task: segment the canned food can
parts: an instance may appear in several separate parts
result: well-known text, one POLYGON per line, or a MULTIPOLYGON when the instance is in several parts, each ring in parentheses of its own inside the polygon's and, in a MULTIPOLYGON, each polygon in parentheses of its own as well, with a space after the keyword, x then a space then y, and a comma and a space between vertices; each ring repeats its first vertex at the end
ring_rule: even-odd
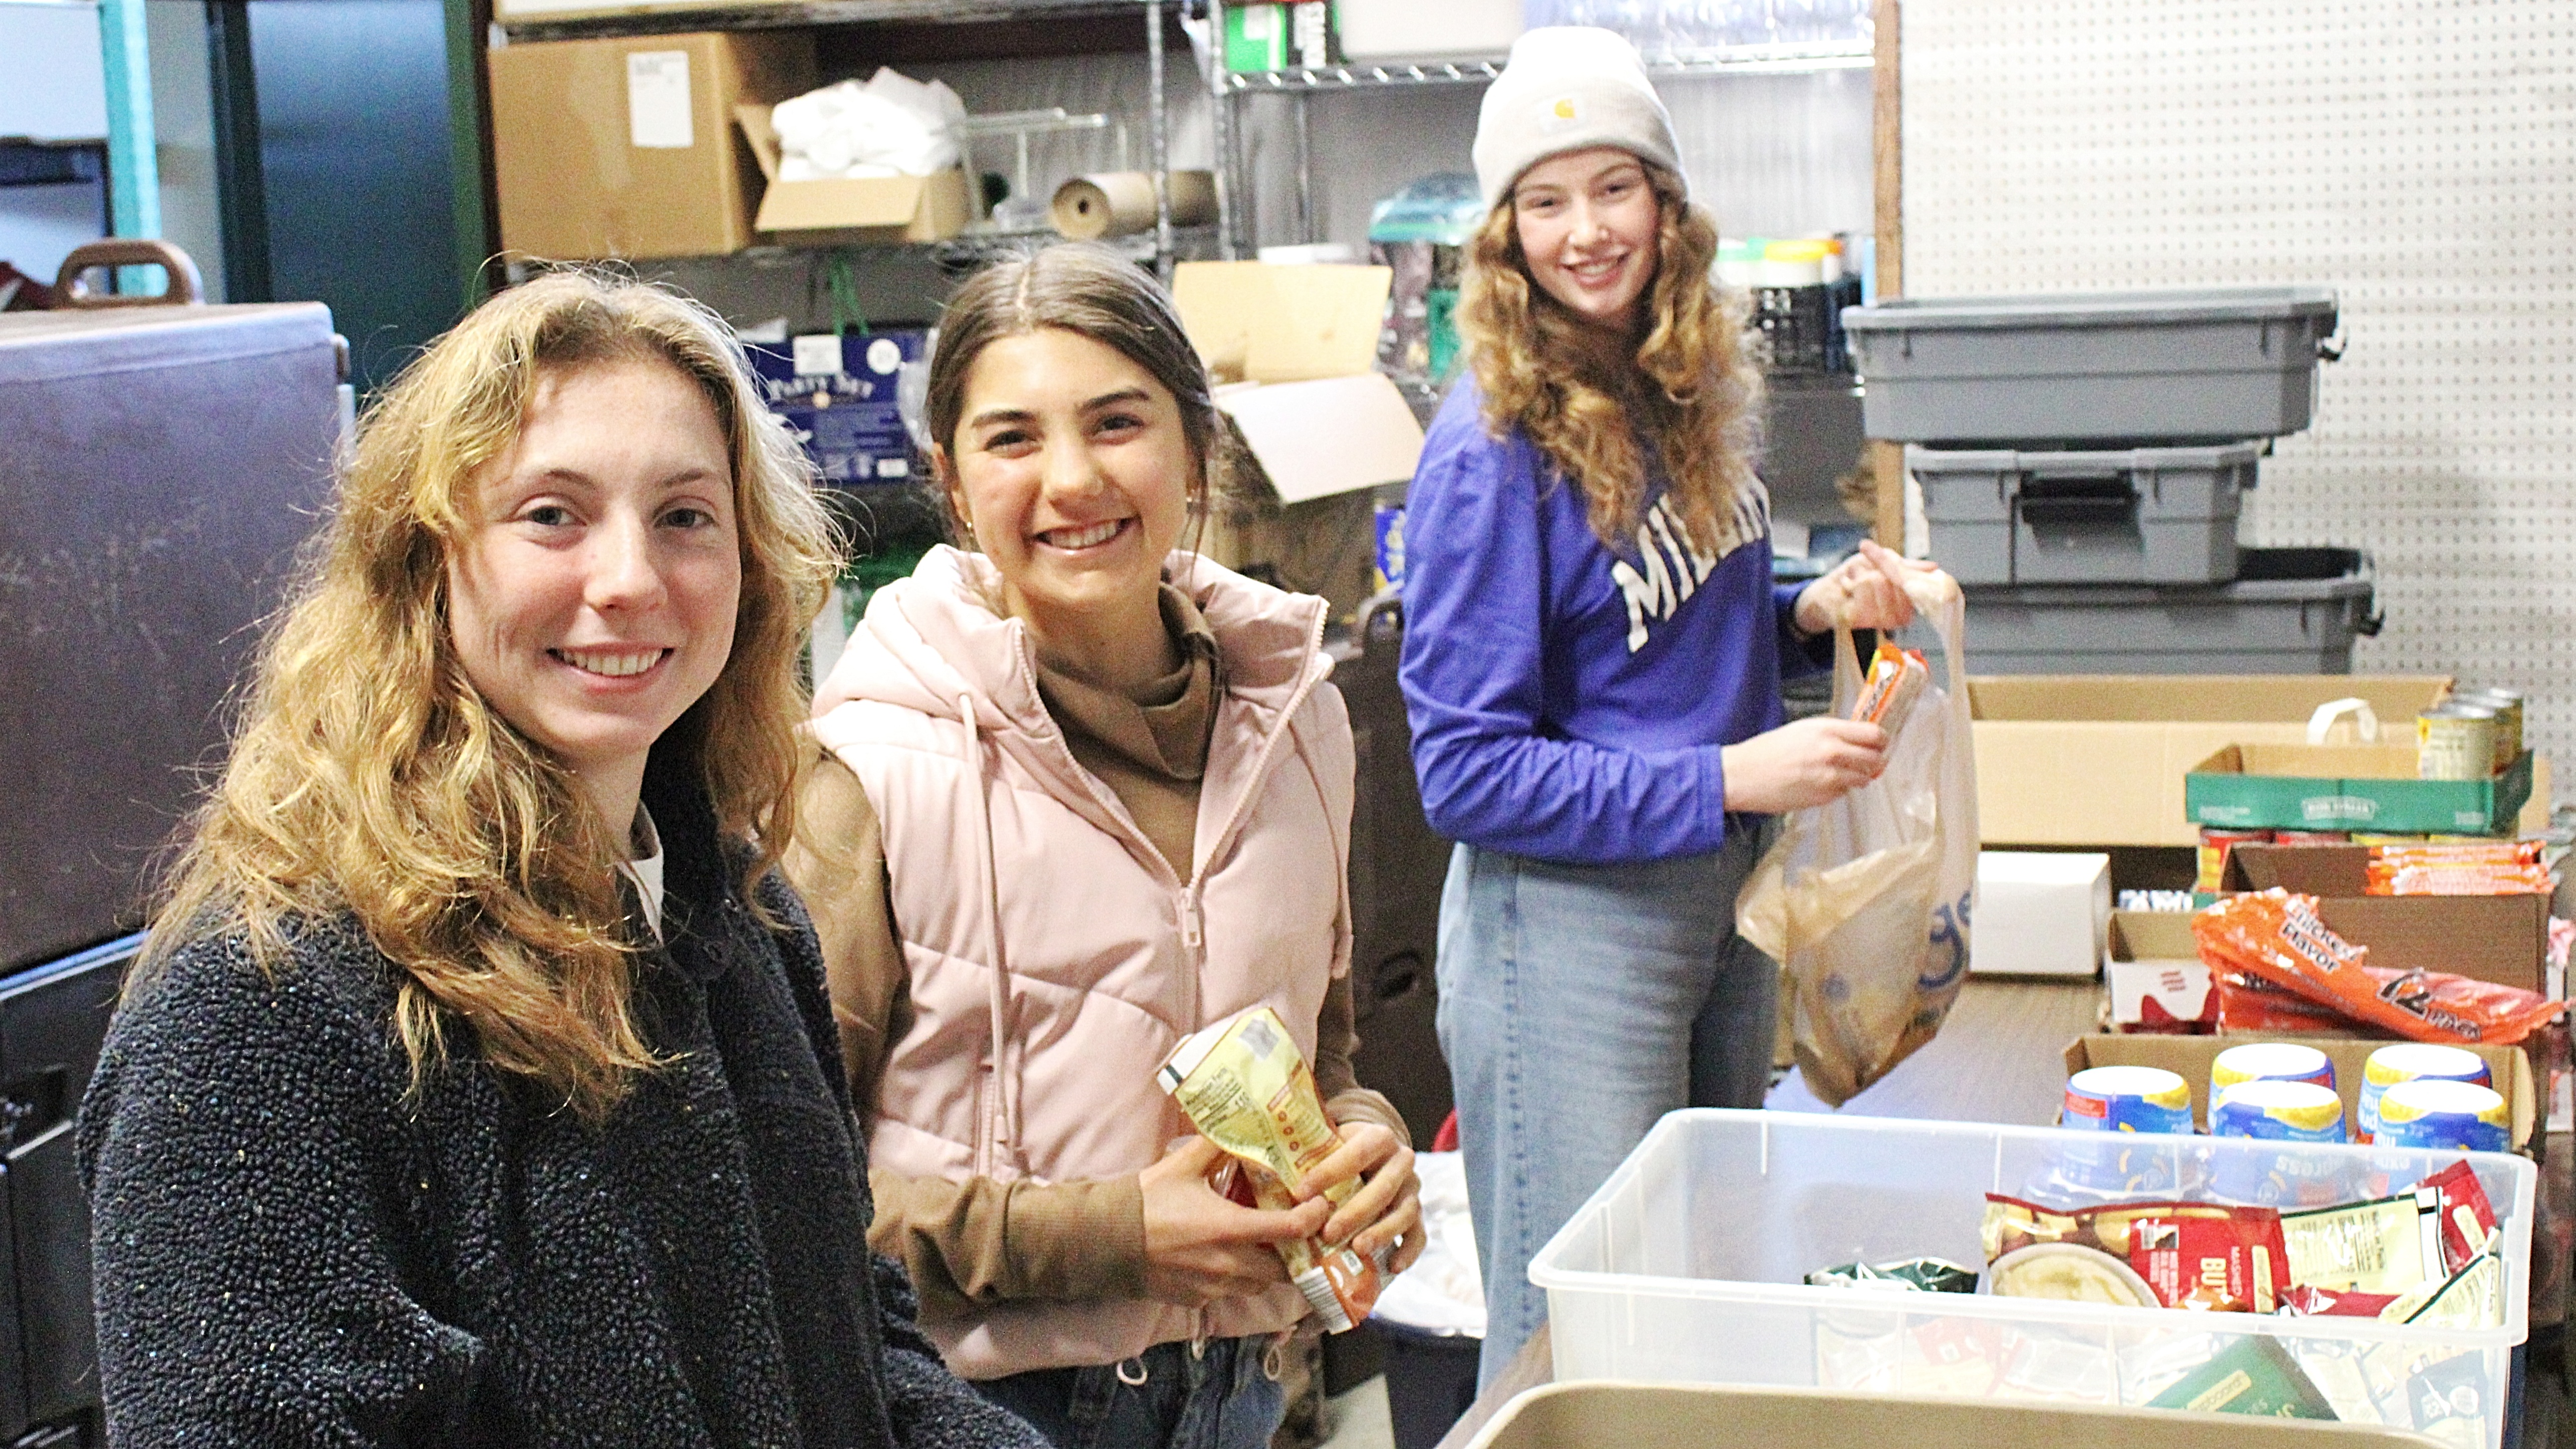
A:
POLYGON ((2189 1086, 2180 1075, 2158 1068, 2139 1066, 2109 1066, 2084 1069, 2068 1077, 2061 1125, 2076 1129, 2138 1133, 2189 1134, 2193 1131, 2189 1086))
POLYGON ((2510 1144, 2510 1120, 2505 1099, 2489 1087, 2448 1080, 2420 1079, 2390 1085, 2378 1101, 2379 1126, 2375 1138, 2376 1144, 2396 1148, 2478 1151, 2506 1151, 2510 1144))
POLYGON ((2213 1059, 2210 1081, 2210 1097, 2213 1102, 2230 1087, 2259 1080, 2279 1080, 2314 1084, 2333 1092, 2336 1084, 2333 1062, 2325 1053, 2315 1047, 2292 1043, 2252 1043, 2224 1049, 2213 1059))
POLYGON ((2305 1143, 2343 1143, 2348 1141, 2341 1099, 2332 1088, 2309 1081, 2268 1079, 2239 1082, 2224 1090, 2213 1104, 2211 1121, 2212 1135, 2305 1143))
POLYGON ((2232 846, 2243 843, 2270 843, 2275 833, 2269 829, 2259 830, 2231 829, 2203 826, 2201 830, 2197 855, 2198 871, 2197 890, 2204 894, 2213 894, 2221 890, 2228 853, 2232 846))
POLYGON ((2483 780, 2494 774, 2498 712, 2484 706, 2460 703, 2443 703, 2425 711, 2417 717, 2419 778, 2429 780, 2483 780))
POLYGON ((2500 773, 2511 765, 2524 749, 2525 696, 2519 691, 2488 687, 2479 687, 2466 690, 2454 690, 2448 698, 2452 701, 2494 708, 2498 714, 2495 745, 2496 772, 2500 773))
POLYGON ((2364 1080, 2357 1099, 2354 1124, 2361 1142, 2376 1141, 2380 1100, 2389 1087, 2412 1080, 2444 1080, 2490 1087, 2492 1079, 2485 1059, 2463 1048, 2427 1043, 2407 1043, 2382 1047, 2372 1052, 2365 1064, 2364 1080))

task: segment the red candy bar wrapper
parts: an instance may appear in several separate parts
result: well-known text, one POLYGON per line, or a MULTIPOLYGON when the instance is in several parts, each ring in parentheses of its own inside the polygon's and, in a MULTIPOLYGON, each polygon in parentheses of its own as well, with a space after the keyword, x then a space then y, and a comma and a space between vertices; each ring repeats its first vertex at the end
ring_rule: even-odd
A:
POLYGON ((2401 1295, 2368 1293, 2356 1290, 2340 1291, 2294 1285, 2282 1294, 2280 1312, 2289 1316, 2345 1316, 2375 1318, 2401 1295))
POLYGON ((2278 1213, 2265 1207, 2232 1208, 2225 1217, 2139 1217, 2129 1224, 2129 1262, 2166 1307, 2221 1312, 2275 1313, 2288 1282, 2287 1255, 2278 1213))
POLYGON ((2438 972, 2379 970, 2366 966, 2367 950, 2338 937, 2319 918, 2315 898, 2276 889, 2226 898, 2199 913, 2192 922, 2200 954, 2214 970, 2246 972, 2367 1024, 2422 1042, 2516 1045, 2562 1012, 2566 1006, 2535 993, 2438 972))
POLYGON ((2416 1189, 2419 1198, 2428 1191, 2435 1195, 2442 1253, 2447 1274, 2455 1274, 2483 1252, 2497 1225, 2497 1217, 2471 1165, 2465 1159, 2424 1179, 2416 1189))

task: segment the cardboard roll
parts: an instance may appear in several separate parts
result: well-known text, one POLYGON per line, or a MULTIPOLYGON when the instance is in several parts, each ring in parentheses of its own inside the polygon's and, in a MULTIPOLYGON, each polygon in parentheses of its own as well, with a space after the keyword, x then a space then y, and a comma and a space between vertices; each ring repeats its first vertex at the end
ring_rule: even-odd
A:
MULTIPOLYGON (((1055 191, 1050 210, 1052 224, 1061 235, 1075 240, 1092 240, 1152 230, 1157 220, 1151 173, 1132 171, 1087 175, 1068 180, 1055 191)), ((1214 221, 1216 213, 1213 173, 1205 169, 1169 172, 1169 207, 1173 225, 1198 225, 1214 221)))

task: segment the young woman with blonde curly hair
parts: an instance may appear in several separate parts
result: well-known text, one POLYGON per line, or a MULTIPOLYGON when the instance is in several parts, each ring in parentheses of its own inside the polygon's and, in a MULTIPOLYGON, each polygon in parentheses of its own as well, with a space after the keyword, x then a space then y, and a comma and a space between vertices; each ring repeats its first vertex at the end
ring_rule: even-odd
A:
POLYGON ((721 321, 652 287, 566 272, 500 295, 430 347, 366 416, 309 573, 266 644, 225 769, 195 821, 84 1106, 79 1145, 92 1188, 100 1362, 110 1438, 138 1444, 1028 1444, 1029 1431, 951 1377, 915 1329, 901 1272, 865 1250, 866 1168, 842 1083, 818 946, 776 864, 795 826, 800 642, 835 562, 802 456, 764 408, 721 321))
POLYGON ((1876 776, 1886 741, 1877 727, 1828 718, 1781 725, 1783 668, 1821 666, 1833 623, 1893 629, 1910 620, 1901 559, 1874 546, 1804 589, 1773 585, 1767 497, 1752 467, 1762 380, 1739 310, 1711 284, 1716 228, 1689 200, 1669 120, 1629 43, 1608 31, 1557 27, 1526 33, 1484 100, 1473 156, 1490 212, 1469 250, 1460 315, 1472 365, 1431 428, 1408 502, 1403 679, 1427 819, 1456 846, 1438 926, 1439 1031, 1452 1073, 1489 1308, 1482 1372, 1489 1383, 1545 1316, 1527 1262, 1666 1111, 1690 1105, 1759 1106, 1768 1082, 1777 968, 1733 933, 1734 897, 1759 855, 1770 813, 1820 804, 1876 776))

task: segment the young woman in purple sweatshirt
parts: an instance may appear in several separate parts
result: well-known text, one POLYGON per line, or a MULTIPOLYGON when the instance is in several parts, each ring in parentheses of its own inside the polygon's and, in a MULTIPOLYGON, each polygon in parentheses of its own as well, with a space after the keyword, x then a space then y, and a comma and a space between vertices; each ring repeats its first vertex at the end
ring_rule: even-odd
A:
POLYGON ((1527 33, 1485 98, 1473 155, 1490 213, 1470 247, 1461 314, 1473 364, 1432 425, 1408 502, 1403 679, 1425 812, 1434 828, 1457 843, 1438 928, 1439 1030, 1454 1082, 1489 1311, 1482 1374, 1489 1383, 1544 1318, 1545 1300, 1527 1281, 1527 1262, 1665 1112, 1690 1105, 1758 1107, 1769 1084, 1777 967, 1733 933, 1735 895, 1766 843, 1772 813, 1822 804, 1877 775, 1886 739, 1876 726, 1828 718, 1782 725, 1781 677, 1821 665, 1833 625, 1895 629, 1910 621, 1902 560, 1875 545, 1803 589, 1772 583, 1767 497, 1750 461, 1761 379, 1740 319, 1710 284, 1716 228, 1688 199, 1668 118, 1629 43, 1606 31, 1561 27, 1527 33))

